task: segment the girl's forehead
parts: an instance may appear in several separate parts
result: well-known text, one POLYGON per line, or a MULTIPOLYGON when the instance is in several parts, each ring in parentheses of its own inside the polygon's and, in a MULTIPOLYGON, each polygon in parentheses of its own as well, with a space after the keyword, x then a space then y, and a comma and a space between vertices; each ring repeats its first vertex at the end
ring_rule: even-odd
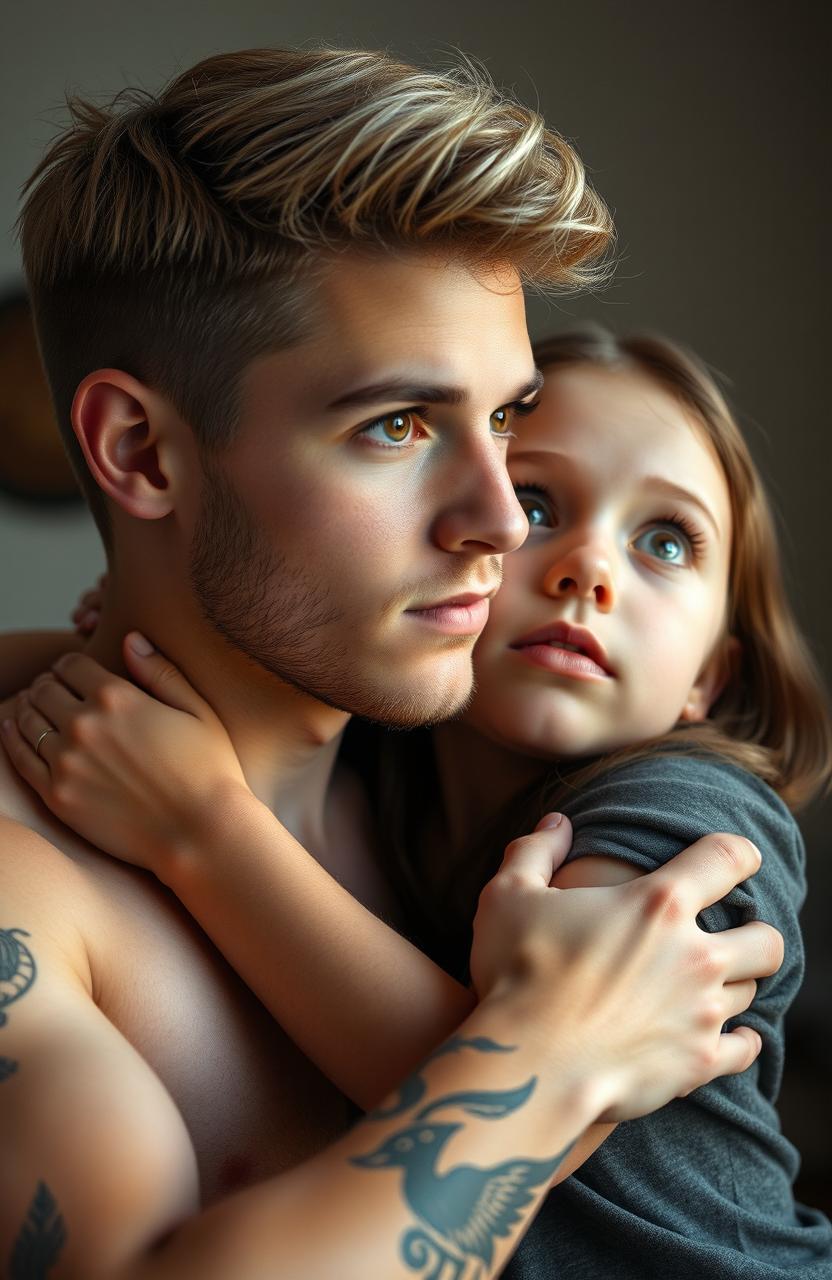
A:
POLYGON ((543 372, 547 374, 538 409, 529 418, 513 424, 516 435, 509 448, 509 465, 517 481, 523 482, 520 472, 528 463, 549 482, 559 482, 621 497, 633 490, 654 489, 656 480, 684 486, 698 493, 724 529, 730 528, 730 499, 724 470, 699 418, 677 398, 645 373, 628 367, 616 368, 576 365, 543 372))
POLYGON ((690 465, 698 455, 721 471, 715 451, 696 415, 675 396, 642 371, 627 366, 610 368, 584 364, 546 370, 539 407, 531 417, 514 425, 518 439, 510 451, 515 454, 528 449, 563 452, 600 465, 612 455, 636 465, 642 455, 669 465, 690 465))

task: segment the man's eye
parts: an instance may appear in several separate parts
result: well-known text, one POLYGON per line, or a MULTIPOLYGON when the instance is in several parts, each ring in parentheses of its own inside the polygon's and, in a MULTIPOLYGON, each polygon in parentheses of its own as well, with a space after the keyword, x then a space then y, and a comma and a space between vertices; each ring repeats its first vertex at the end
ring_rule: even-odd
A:
POLYGON ((516 412, 515 406, 504 406, 492 413, 490 417, 490 423, 492 432, 496 435, 510 435, 516 412))
POLYGON ((666 526, 659 526, 647 530, 636 539, 633 545, 636 549, 642 551, 667 564, 686 566, 690 563, 691 551, 688 539, 683 532, 666 526))
POLYGON ((364 437, 385 446, 399 446, 411 443, 416 431, 416 422, 415 415, 409 411, 388 414, 367 425, 360 434, 364 437))
POLYGON ((525 486, 516 488, 517 499, 526 514, 531 529, 540 528, 554 528, 557 522, 553 507, 544 490, 525 486))

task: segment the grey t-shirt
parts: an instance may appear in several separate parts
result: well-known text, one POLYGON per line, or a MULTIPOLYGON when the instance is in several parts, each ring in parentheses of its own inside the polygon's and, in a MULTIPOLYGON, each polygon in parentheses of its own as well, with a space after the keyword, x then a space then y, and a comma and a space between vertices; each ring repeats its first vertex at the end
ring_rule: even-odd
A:
POLYGON ((547 1198, 518 1251, 503 1273, 506 1280, 757 1280, 788 1276, 792 1280, 832 1280, 832 1229, 824 1215, 795 1203, 791 1187, 799 1165, 799 1155, 781 1133, 774 1105, 782 1078, 783 1018, 801 983, 804 959, 797 916, 805 894, 804 848, 797 826, 782 802, 767 785, 739 768, 716 759, 656 754, 602 775, 563 806, 574 824, 575 840, 570 859, 593 854, 618 857, 647 870, 654 869, 704 834, 722 830, 749 836, 762 851, 762 865, 757 875, 701 915, 700 924, 711 932, 759 918, 776 926, 785 937, 785 961, 777 975, 761 981, 751 1010, 740 1020, 760 1032, 764 1046, 756 1063, 744 1074, 720 1078, 645 1118, 621 1124, 594 1155, 547 1198))

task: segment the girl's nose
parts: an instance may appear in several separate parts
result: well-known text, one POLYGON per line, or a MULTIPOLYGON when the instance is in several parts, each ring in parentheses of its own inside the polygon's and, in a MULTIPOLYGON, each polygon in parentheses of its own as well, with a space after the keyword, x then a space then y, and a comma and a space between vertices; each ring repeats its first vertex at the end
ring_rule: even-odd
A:
POLYGON ((545 573, 542 585, 544 593, 554 598, 573 595, 578 599, 592 600, 600 612, 609 612, 615 607, 615 591, 612 571, 608 557, 600 547, 585 545, 573 549, 550 565, 545 573))

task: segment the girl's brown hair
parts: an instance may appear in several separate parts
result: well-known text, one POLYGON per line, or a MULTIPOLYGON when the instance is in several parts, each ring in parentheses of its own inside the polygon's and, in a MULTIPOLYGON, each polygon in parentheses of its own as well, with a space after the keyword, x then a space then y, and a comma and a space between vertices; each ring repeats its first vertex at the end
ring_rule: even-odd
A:
POLYGON ((798 627, 786 594, 774 521, 763 484, 735 418, 710 372, 693 354, 664 338, 648 335, 621 338, 596 327, 543 340, 535 348, 536 361, 543 371, 580 364, 640 370, 681 403, 718 457, 727 482, 731 504, 732 534, 725 631, 740 643, 723 688, 704 723, 678 726, 656 740, 621 750, 570 774, 569 787, 578 787, 600 771, 660 748, 702 749, 716 753, 764 779, 794 811, 829 783, 832 762, 832 733, 821 678, 798 627))
POLYGON ((534 346, 537 364, 544 372, 579 364, 641 371, 679 401, 716 452, 727 480, 732 512, 732 541, 725 631, 739 642, 725 685, 703 723, 678 725, 662 736, 589 760, 554 763, 544 782, 537 781, 508 805, 498 820, 476 835, 467 852, 457 861, 442 892, 444 907, 438 911, 436 886, 427 889, 419 872, 418 829, 440 793, 428 735, 406 735, 395 752, 386 752, 379 774, 380 798, 406 900, 415 903, 414 930, 439 960, 461 971, 467 952, 470 925, 480 890, 499 865, 505 845, 519 833, 531 830, 545 812, 562 809, 572 795, 604 772, 659 751, 715 755, 764 779, 794 811, 828 786, 832 764, 832 733, 823 684, 786 597, 772 512, 760 478, 734 416, 709 371, 693 354, 663 338, 649 335, 620 338, 596 326, 545 339, 534 346))

